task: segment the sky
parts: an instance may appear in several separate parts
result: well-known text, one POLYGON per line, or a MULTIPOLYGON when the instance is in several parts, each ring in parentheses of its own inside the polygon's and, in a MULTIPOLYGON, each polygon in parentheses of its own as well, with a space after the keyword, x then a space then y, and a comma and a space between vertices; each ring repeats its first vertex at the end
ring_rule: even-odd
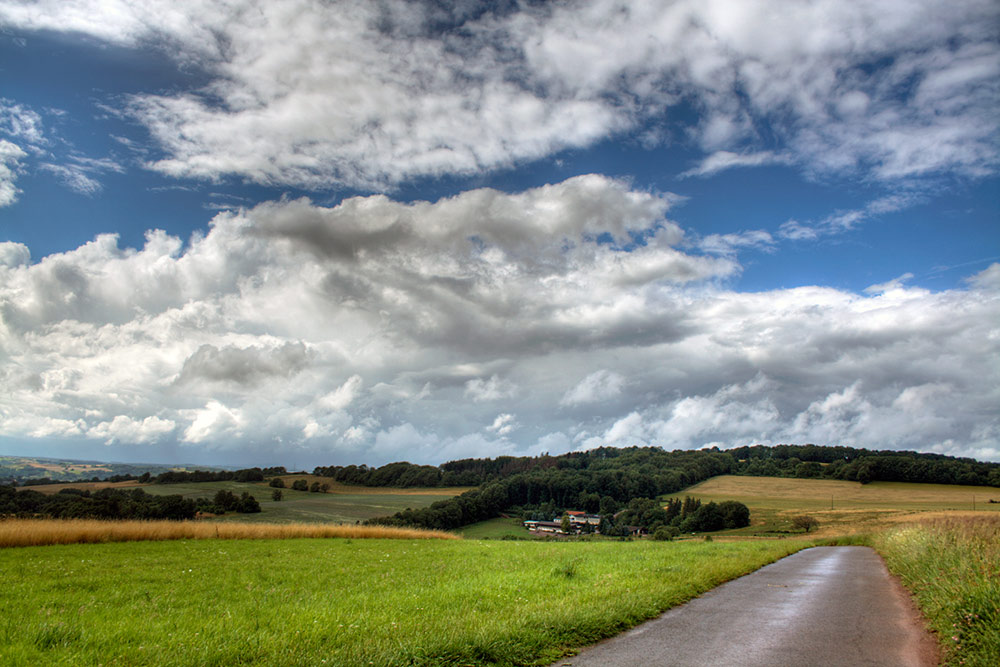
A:
POLYGON ((819 0, 791 3, 749 0, 412 1, 0 0, 0 453, 137 462, 311 466, 564 453, 601 446, 653 445, 673 449, 790 443, 923 451, 1000 462, 1000 6, 992 0, 819 0))

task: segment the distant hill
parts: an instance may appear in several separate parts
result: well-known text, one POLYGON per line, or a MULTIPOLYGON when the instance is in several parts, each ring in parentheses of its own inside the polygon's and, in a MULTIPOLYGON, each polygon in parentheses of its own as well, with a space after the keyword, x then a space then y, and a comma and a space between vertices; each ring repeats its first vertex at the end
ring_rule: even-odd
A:
POLYGON ((89 481, 96 477, 102 480, 117 476, 128 475, 137 476, 147 472, 154 476, 167 471, 212 470, 224 470, 220 467, 196 466, 186 464, 176 465, 136 463, 113 463, 96 461, 16 456, 0 456, 0 483, 8 484, 12 482, 19 484, 32 480, 89 481))

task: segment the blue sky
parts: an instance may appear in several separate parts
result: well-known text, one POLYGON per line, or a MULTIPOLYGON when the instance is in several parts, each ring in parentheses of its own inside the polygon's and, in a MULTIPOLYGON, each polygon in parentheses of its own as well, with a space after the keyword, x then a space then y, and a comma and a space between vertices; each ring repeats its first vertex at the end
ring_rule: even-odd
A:
POLYGON ((675 448, 792 442, 931 451, 1000 461, 1000 347, 997 100, 1000 87, 1000 13, 993 2, 807 2, 778 13, 768 2, 317 3, 42 2, 0 1, 0 279, 0 450, 44 456, 241 464, 435 462, 457 457, 568 451, 605 444, 655 444, 675 448))

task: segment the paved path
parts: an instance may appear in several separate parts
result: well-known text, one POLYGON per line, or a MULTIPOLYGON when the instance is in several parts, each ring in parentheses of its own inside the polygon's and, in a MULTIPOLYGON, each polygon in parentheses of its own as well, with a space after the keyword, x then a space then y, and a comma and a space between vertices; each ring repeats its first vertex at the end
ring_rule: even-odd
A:
POLYGON ((725 584, 636 628, 553 664, 576 667, 731 666, 803 667, 808 666, 912 666, 937 665, 934 639, 922 629, 919 618, 901 586, 892 580, 879 556, 868 547, 816 547, 799 552, 734 581, 725 584))

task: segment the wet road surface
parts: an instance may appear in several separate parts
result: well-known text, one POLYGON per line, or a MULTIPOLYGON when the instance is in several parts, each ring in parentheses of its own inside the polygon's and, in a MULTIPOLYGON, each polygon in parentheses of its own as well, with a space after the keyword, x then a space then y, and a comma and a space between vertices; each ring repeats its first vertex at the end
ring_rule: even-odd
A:
POLYGON ((868 547, 819 547, 804 550, 713 590, 623 634, 583 650, 579 655, 562 659, 553 665, 579 667, 725 666, 756 667, 851 666, 912 666, 937 665, 935 639, 925 631, 903 588, 891 578, 879 556, 868 547))

